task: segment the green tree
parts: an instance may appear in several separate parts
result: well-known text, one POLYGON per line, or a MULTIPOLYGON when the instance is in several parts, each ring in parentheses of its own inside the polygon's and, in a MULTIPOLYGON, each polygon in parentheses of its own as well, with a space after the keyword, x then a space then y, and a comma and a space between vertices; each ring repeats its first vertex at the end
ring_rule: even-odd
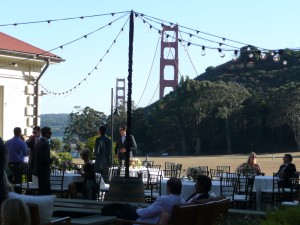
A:
POLYGON ((85 147, 85 143, 78 141, 76 144, 76 149, 79 151, 77 152, 81 152, 85 147))
POLYGON ((71 152, 71 144, 67 143, 63 146, 64 151, 67 152, 71 152))
POLYGON ((61 149, 62 145, 62 141, 60 139, 56 138, 51 138, 50 141, 50 149, 55 151, 59 151, 61 149))
POLYGON ((82 108, 78 107, 73 107, 78 111, 74 113, 74 112, 70 113, 67 127, 65 128, 64 137, 64 142, 75 143, 78 141, 85 142, 89 137, 93 136, 97 133, 98 129, 101 124, 105 124, 107 118, 105 114, 101 112, 95 110, 89 107, 82 108))
POLYGON ((270 108, 271 110, 269 120, 269 124, 274 127, 278 127, 286 124, 293 130, 294 134, 294 138, 297 144, 297 150, 300 151, 300 83, 295 83, 291 82, 291 83, 284 85, 279 88, 274 90, 271 94, 270 103, 270 108))
POLYGON ((231 136, 230 132, 231 128, 230 124, 231 120, 230 120, 234 113, 236 113, 242 109, 243 107, 242 103, 247 99, 250 95, 246 88, 234 82, 225 83, 223 82, 216 82, 211 91, 212 96, 211 97, 211 101, 213 101, 215 105, 215 117, 220 118, 225 120, 225 126, 227 146, 227 153, 230 154, 232 153, 231 142, 231 136))

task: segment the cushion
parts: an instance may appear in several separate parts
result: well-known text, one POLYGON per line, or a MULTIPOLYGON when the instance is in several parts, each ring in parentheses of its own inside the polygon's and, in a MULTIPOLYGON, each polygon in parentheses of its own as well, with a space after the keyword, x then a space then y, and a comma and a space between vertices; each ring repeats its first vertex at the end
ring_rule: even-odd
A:
POLYGON ((30 203, 37 204, 39 208, 40 225, 41 224, 46 223, 50 221, 51 221, 53 210, 54 200, 55 202, 56 196, 54 195, 43 195, 37 196, 27 195, 23 195, 12 192, 9 192, 8 194, 8 198, 16 198, 20 199, 24 202, 26 203, 30 203))

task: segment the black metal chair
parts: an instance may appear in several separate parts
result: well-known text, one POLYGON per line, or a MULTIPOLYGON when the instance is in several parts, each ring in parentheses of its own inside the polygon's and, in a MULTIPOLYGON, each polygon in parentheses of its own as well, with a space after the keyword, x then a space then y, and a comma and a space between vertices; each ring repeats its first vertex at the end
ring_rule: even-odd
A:
POLYGON ((225 172, 230 173, 230 166, 217 166, 217 170, 220 171, 221 171, 225 172))

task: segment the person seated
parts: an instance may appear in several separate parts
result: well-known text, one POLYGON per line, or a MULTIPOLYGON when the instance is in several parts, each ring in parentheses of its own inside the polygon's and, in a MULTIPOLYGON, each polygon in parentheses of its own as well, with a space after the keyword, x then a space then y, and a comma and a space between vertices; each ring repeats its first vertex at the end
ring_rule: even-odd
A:
POLYGON ((289 181, 289 178, 297 171, 296 168, 295 164, 292 163, 293 158, 291 154, 284 154, 283 160, 283 164, 280 167, 277 173, 276 174, 281 180, 280 184, 282 184, 284 188, 285 187, 290 187, 291 185, 291 181, 289 181))
POLYGON ((167 181, 167 195, 164 195, 157 198, 155 202, 146 208, 137 208, 129 204, 125 204, 122 210, 118 211, 116 216, 121 219, 134 220, 141 222, 144 222, 153 224, 157 224, 160 220, 161 213, 164 211, 170 215, 174 205, 184 203, 184 199, 180 196, 182 187, 181 179, 173 177, 167 181))
POLYGON ((211 180, 208 176, 204 175, 198 175, 198 176, 196 180, 195 189, 196 187, 196 192, 192 194, 192 195, 187 198, 186 202, 192 202, 196 200, 204 199, 208 199, 209 197, 209 191, 211 190, 212 184, 211 180))
POLYGON ((248 158, 247 162, 243 163, 237 168, 237 172, 242 173, 254 173, 256 175, 264 175, 264 174, 261 170, 261 169, 260 165, 256 162, 257 156, 255 152, 251 152, 248 157, 248 158))
POLYGON ((96 195, 97 187, 95 179, 95 175, 94 166, 91 160, 90 159, 90 152, 87 148, 86 150, 83 150, 81 154, 80 154, 83 161, 84 161, 84 166, 83 164, 82 169, 78 168, 77 167, 77 171, 84 179, 84 181, 80 182, 74 182, 69 184, 68 186, 68 190, 71 198, 77 198, 77 192, 81 193, 83 199, 96 199, 96 195))
POLYGON ((7 199, 2 203, 1 208, 1 224, 4 225, 30 225, 31 223, 30 219, 30 215, 28 207, 22 200, 15 198, 11 198, 13 199, 7 199))

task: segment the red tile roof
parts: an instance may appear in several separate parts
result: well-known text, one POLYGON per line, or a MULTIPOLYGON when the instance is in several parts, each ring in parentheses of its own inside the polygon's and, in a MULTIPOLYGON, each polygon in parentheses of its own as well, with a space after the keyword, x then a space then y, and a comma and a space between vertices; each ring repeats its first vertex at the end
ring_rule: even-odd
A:
POLYGON ((18 39, 8 35, 1 32, 0 33, 0 51, 7 51, 15 53, 19 53, 32 54, 41 55, 41 57, 48 58, 56 58, 56 60, 60 61, 64 61, 62 58, 49 52, 45 53, 46 51, 36 47, 18 39))

